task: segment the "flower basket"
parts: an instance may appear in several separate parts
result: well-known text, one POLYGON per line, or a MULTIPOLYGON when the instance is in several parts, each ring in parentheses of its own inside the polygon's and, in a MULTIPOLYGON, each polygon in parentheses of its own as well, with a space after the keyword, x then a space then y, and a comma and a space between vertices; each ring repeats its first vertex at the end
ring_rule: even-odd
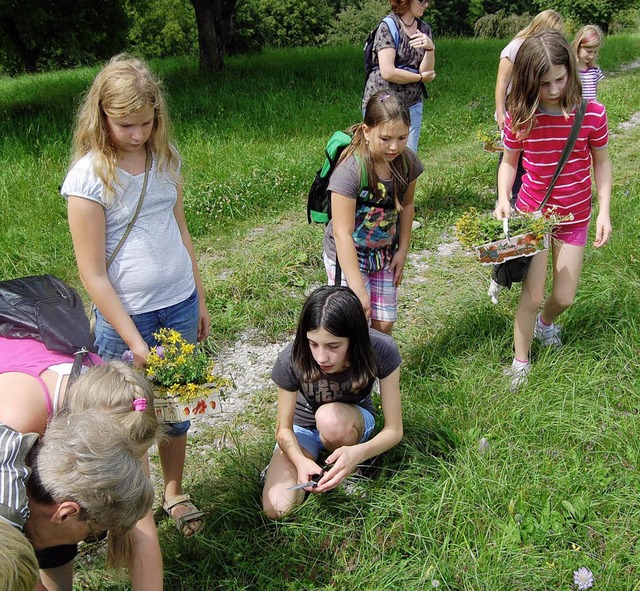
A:
POLYGON ((197 388, 201 391, 200 395, 188 400, 181 400, 181 397, 170 394, 166 389, 156 387, 156 395, 154 401, 154 405, 156 416, 160 421, 167 423, 173 423, 180 422, 185 420, 221 414, 222 410, 220 400, 220 387, 216 384, 202 384, 197 388))
POLYGON ((502 133, 498 130, 487 133, 482 131, 478 133, 478 138, 482 141, 482 145, 483 151, 491 153, 500 153, 504 151, 504 146, 502 140, 502 133))
MULTIPOLYGON (((162 328, 153 335, 159 344, 150 349, 145 370, 146 376, 152 383, 155 391, 154 404, 156 415, 159 420, 168 423, 180 422, 184 420, 219 414, 222 412, 220 401, 224 396, 224 387, 232 385, 230 380, 216 374, 214 370, 214 361, 202 346, 186 342, 180 333, 172 329, 162 328)), ((132 363, 133 355, 131 351, 126 351, 123 355, 123 360, 132 363)))
POLYGON ((482 214, 472 207, 468 211, 464 212, 456 222, 456 235, 462 245, 474 252, 478 260, 484 265, 495 265, 520 257, 529 257, 549 248, 549 238, 552 228, 558 224, 573 219, 571 215, 563 216, 558 215, 553 208, 543 214, 538 211, 514 214, 509 218, 498 220, 488 213, 482 214))
POLYGON ((499 153, 504 152, 504 146, 501 141, 490 140, 486 141, 483 141, 483 151, 491 153, 499 153))
POLYGON ((486 243, 482 245, 474 247, 478 260, 484 265, 495 265, 515 258, 532 256, 549 248, 549 234, 545 234, 541 236, 533 233, 526 233, 495 241, 486 243))

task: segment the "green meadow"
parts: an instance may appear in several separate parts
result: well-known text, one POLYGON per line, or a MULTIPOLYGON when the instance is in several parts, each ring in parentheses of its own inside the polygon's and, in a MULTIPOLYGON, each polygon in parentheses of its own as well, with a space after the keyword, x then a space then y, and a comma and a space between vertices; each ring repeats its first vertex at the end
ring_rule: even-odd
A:
MULTIPOLYGON (((256 392, 251 405, 227 427, 198 429, 189 446, 185 487, 208 516, 203 532, 186 541, 158 511, 159 533, 165 561, 165 586, 173 590, 387 590, 526 591, 575 589, 572 572, 583 566, 593 571, 596 590, 623 591, 640 590, 640 350, 640 185, 638 181, 640 128, 629 123, 640 111, 640 67, 624 67, 640 59, 640 34, 607 37, 599 62, 608 75, 598 92, 609 114, 614 181, 612 242, 600 251, 589 245, 576 303, 563 315, 564 345, 560 350, 533 349, 534 364, 527 387, 512 393, 502 372, 512 357, 512 322, 520 287, 504 293, 495 307, 486 295, 489 272, 455 244, 453 222, 469 206, 489 211, 495 199, 496 156, 482 152, 478 134, 493 129, 493 95, 498 57, 505 40, 442 39, 437 42, 437 76, 426 102, 419 155, 427 167, 416 189, 417 218, 423 226, 414 232, 395 336, 403 356, 404 440, 382 458, 379 477, 326 495, 313 496, 289 518, 273 524, 261 516, 259 474, 272 454, 276 390, 256 392)), ((359 121, 363 78, 361 49, 317 47, 230 58, 220 76, 205 81, 191 59, 168 59, 151 64, 165 83, 177 144, 184 160, 185 204, 212 315, 212 347, 231 342, 249 330, 259 343, 290 338, 306 292, 325 281, 321 250, 322 228, 306 224, 306 194, 330 133, 359 121)), ((68 165, 74 110, 97 69, 76 70, 0 79, 0 277, 53 273, 80 289, 60 187, 68 165)), ((129 589, 127 578, 105 569, 102 553, 79 560, 75 589, 129 589)))

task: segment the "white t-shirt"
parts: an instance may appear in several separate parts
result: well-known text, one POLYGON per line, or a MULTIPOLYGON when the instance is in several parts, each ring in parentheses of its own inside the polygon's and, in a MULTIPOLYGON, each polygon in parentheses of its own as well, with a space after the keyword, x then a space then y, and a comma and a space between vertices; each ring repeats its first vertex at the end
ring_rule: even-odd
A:
MULTIPOLYGON (((173 209, 177 200, 177 186, 167 173, 159 173, 156 169, 154 157, 150 172, 143 205, 131 231, 109 268, 108 275, 115 291, 129 315, 145 313, 174 305, 187 299, 195 289, 191 258, 183 243, 173 209)), ((77 162, 69 172, 61 188, 62 195, 66 198, 73 196, 85 198, 99 203, 105 208, 106 222, 106 259, 114 251, 132 218, 138 203, 144 179, 144 173, 135 176, 117 168, 116 201, 108 208, 103 200, 104 185, 94 170, 92 154, 87 154, 77 162)))

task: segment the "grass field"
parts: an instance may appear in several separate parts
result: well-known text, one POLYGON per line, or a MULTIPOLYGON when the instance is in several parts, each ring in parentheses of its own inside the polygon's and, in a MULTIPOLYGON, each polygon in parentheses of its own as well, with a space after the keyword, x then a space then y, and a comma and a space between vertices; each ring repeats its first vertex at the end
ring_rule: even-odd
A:
MULTIPOLYGON (((401 314, 395 335, 403 354, 404 440, 384 457, 381 475, 349 495, 343 490, 310 499, 288 520, 270 524, 259 513, 259 475, 274 446, 275 391, 258 392, 253 405, 227 429, 200 432, 189 448, 185 485, 208 515, 203 534, 184 541, 165 519, 159 525, 168 589, 181 590, 433 589, 486 591, 574 589, 573 572, 583 565, 594 573, 596 590, 625 591, 640 589, 639 412, 640 291, 638 150, 640 129, 618 127, 640 111, 640 69, 619 70, 640 57, 640 35, 607 38, 600 64, 609 74, 599 89, 609 115, 615 184, 612 209, 613 239, 604 250, 587 249, 585 267, 576 303, 562 318, 566 339, 561 351, 535 351, 529 386, 512 394, 501 371, 512 357, 512 324, 519 288, 504 294, 496 307, 485 296, 488 271, 452 245, 452 221, 469 205, 488 210, 494 201, 496 159, 482 151, 476 134, 493 128, 493 92, 498 55, 505 41, 439 40, 436 76, 426 106, 419 154, 427 167, 417 189, 417 216, 424 226, 414 233, 412 248, 421 265, 409 267, 400 299, 401 314)), ((214 81, 201 80, 194 62, 178 59, 153 63, 166 85, 184 169, 187 216, 199 256, 216 340, 231 340, 250 327, 267 341, 290 335, 306 290, 324 280, 321 256, 321 228, 306 225, 304 198, 330 132, 358 121, 362 80, 359 48, 283 50, 228 60, 226 70, 214 81)), ((66 173, 74 108, 96 70, 82 70, 0 80, 0 276, 5 277, 51 272, 79 287, 62 200, 56 191, 66 173)), ((127 589, 127 581, 105 570, 100 556, 91 563, 81 562, 77 589, 127 589)))

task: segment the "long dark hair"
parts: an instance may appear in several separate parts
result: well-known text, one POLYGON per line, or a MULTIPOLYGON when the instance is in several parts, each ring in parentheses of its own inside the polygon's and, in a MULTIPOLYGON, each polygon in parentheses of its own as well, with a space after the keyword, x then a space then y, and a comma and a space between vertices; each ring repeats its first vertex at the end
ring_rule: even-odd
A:
MULTIPOLYGON (((395 121, 402 121, 410 128, 410 114, 408 109, 398 98, 395 94, 388 91, 378 91, 370 97, 367 103, 363 122, 353 126, 346 131, 353 136, 352 143, 342 152, 339 162, 352 155, 357 156, 365 167, 367 172, 367 183, 369 191, 379 197, 378 176, 375 172, 375 160, 364 135, 363 124, 371 129, 383 124, 395 121)), ((393 177, 393 191, 396 210, 401 212, 403 196, 410 183, 412 172, 411 163, 404 152, 388 164, 393 177)))
POLYGON ((338 286, 323 286, 312 292, 306 301, 301 312, 293 345, 292 356, 293 362, 305 381, 318 381, 324 374, 312 356, 307 333, 318 328, 323 328, 337 337, 347 337, 349 341, 347 356, 352 373, 352 387, 354 391, 364 388, 376 374, 376 357, 370 341, 368 324, 360 301, 350 288, 338 286))

